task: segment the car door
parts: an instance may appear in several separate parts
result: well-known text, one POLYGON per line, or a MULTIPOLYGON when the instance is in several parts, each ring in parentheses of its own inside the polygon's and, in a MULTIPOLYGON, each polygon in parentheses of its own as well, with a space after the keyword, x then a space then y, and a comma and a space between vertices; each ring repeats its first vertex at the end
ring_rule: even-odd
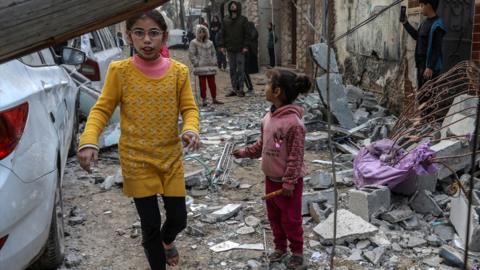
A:
POLYGON ((101 51, 95 53, 95 57, 100 68, 101 80, 101 85, 103 86, 104 81, 106 73, 108 69, 109 64, 113 61, 122 59, 122 50, 116 46, 115 41, 109 30, 105 28, 98 30, 91 33, 101 41, 103 48, 101 51))

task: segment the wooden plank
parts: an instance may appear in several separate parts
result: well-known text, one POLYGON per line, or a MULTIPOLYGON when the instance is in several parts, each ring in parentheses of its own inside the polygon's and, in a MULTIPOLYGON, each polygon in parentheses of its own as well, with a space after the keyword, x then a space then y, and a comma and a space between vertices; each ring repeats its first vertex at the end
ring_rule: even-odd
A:
POLYGON ((72 38, 99 28, 105 27, 124 20, 137 13, 155 8, 170 0, 0 0, 0 63, 7 61, 43 48, 66 41, 72 38))

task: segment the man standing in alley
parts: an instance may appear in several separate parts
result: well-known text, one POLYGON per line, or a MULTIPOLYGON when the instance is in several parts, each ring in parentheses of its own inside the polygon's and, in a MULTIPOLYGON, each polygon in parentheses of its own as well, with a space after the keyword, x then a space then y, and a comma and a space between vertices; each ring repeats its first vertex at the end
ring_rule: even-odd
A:
POLYGON ((248 21, 245 17, 241 15, 241 4, 236 1, 231 1, 228 5, 228 9, 229 15, 224 20, 222 29, 219 38, 219 47, 223 54, 226 49, 230 68, 230 76, 232 87, 232 91, 226 96, 237 96, 241 97, 245 96, 244 89, 245 58, 245 55, 248 51, 248 21))
POLYGON ((276 63, 275 46, 276 41, 277 43, 277 38, 275 34, 275 31, 274 26, 272 22, 270 22, 268 26, 268 32, 269 30, 268 37, 268 41, 267 46, 269 54, 270 63, 269 68, 271 68, 275 67, 276 63))
POLYGON ((437 77, 441 73, 443 68, 442 49, 442 41, 446 31, 443 22, 436 12, 439 5, 439 0, 419 0, 420 6, 422 10, 422 14, 427 17, 425 21, 422 22, 417 30, 409 23, 405 16, 401 16, 400 20, 411 37, 416 40, 415 58, 417 71, 417 84, 419 89, 428 81, 437 77))

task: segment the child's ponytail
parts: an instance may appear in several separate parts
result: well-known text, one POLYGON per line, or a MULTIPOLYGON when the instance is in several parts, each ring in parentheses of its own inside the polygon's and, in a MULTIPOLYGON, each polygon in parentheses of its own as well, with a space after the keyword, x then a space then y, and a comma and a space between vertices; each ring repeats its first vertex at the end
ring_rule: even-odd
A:
POLYGON ((277 69, 273 69, 267 72, 267 77, 270 79, 273 89, 278 87, 283 91, 285 99, 284 102, 286 104, 290 104, 294 102, 297 98, 299 94, 307 94, 312 87, 312 83, 309 77, 303 74, 298 75, 290 71, 286 70, 277 69))

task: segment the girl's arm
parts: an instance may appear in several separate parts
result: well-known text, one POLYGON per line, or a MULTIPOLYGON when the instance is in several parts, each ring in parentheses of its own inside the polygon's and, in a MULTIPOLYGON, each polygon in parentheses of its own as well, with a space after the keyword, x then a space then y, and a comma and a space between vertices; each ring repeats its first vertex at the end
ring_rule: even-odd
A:
POLYGON ((178 81, 179 93, 179 109, 184 123, 183 127, 182 134, 188 131, 192 131, 199 135, 199 112, 195 102, 191 87, 189 76, 188 67, 184 66, 179 73, 180 77, 178 81))
POLYGON ((121 89, 119 83, 117 67, 116 63, 111 63, 108 69, 104 85, 101 94, 93 108, 91 110, 88 117, 85 129, 80 138, 79 149, 91 146, 96 146, 98 149, 98 140, 102 132, 116 107, 119 103, 121 98, 121 89))
POLYGON ((262 124, 261 133, 255 144, 252 145, 239 150, 239 157, 242 158, 247 158, 255 159, 260 158, 262 154, 263 144, 263 126, 262 124))
POLYGON ((297 181, 301 177, 302 169, 303 171, 304 155, 305 129, 301 126, 297 126, 290 128, 287 134, 287 151, 288 155, 287 160, 287 166, 284 175, 282 179, 284 189, 293 190, 297 181))
POLYGON ((198 66, 198 59, 197 52, 197 48, 194 42, 190 42, 189 49, 189 58, 193 66, 196 67, 198 66))

